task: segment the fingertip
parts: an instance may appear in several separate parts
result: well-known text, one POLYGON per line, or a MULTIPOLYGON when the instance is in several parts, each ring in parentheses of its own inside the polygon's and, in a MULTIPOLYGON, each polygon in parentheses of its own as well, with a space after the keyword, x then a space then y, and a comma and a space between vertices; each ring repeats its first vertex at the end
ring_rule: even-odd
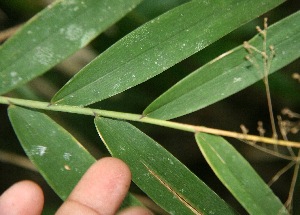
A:
POLYGON ((120 215, 153 215, 153 213, 149 210, 147 208, 141 207, 132 207, 125 209, 119 213, 117 214, 120 215))
POLYGON ((102 168, 109 171, 114 171, 112 172, 121 174, 123 179, 125 179, 124 178, 130 181, 131 181, 131 173, 129 168, 125 162, 117 158, 111 157, 104 157, 96 162, 91 168, 95 168, 97 169, 102 168))
POLYGON ((94 211, 103 214, 115 214, 120 205, 122 201, 126 195, 130 185, 131 179, 131 175, 129 167, 122 161, 116 158, 106 157, 108 158, 103 158, 98 161, 91 166, 81 179, 59 211, 62 214, 77 205, 77 208, 83 211, 88 210, 94 211))
POLYGON ((44 197, 42 189, 35 183, 31 181, 22 181, 13 185, 2 194, 0 198, 0 207, 1 215, 5 215, 7 214, 12 215, 16 214, 29 215, 36 215, 41 214, 43 208, 44 202, 44 197))
POLYGON ((106 157, 99 160, 91 166, 82 179, 83 183, 89 184, 88 183, 96 185, 100 185, 99 188, 101 187, 102 191, 116 190, 115 191, 119 190, 122 192, 129 189, 131 181, 131 173, 129 167, 121 160, 117 158, 110 157, 106 157), (94 181, 95 183, 92 182, 94 181))
POLYGON ((99 161, 105 162, 114 163, 114 165, 119 166, 119 168, 123 169, 125 171, 131 176, 131 174, 130 170, 128 166, 125 162, 118 158, 110 157, 106 157, 104 158, 103 158, 99 161))

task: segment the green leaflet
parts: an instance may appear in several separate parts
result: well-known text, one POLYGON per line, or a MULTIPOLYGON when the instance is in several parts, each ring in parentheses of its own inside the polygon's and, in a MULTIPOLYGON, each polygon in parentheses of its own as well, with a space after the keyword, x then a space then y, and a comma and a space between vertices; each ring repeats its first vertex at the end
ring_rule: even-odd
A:
POLYGON ((195 137, 199 147, 206 160, 209 164, 217 176, 241 204, 250 214, 254 215, 258 214, 262 215, 277 214, 283 215, 284 214, 289 214, 284 206, 268 186, 260 177, 246 160, 235 150, 231 144, 221 137, 198 132, 195 137))
MULTIPOLYGON (((97 160, 69 133, 45 114, 35 111, 15 106, 11 106, 8 110, 9 118, 17 136, 30 160, 34 163, 40 172, 48 183, 61 199, 65 200, 88 168, 97 160)), ((140 205, 142 204, 129 193, 124 201, 122 207, 126 207, 136 205, 140 205)))
POLYGON ((186 215, 191 214, 235 214, 234 210, 229 207, 228 205, 172 155, 156 142, 132 125, 126 122, 104 118, 96 118, 95 122, 98 132, 112 156, 119 158, 126 162, 130 167, 132 174, 132 180, 153 200, 170 214, 182 214, 186 215))
POLYGON ((115 44, 84 68, 76 75, 56 94, 52 100, 53 103, 58 103, 74 105, 87 105, 105 99, 143 82, 151 78, 207 46, 238 27, 254 18, 284 2, 284 0, 226 0, 222 1, 212 0, 208 1, 194 0, 169 11, 144 25, 126 36, 115 44))
MULTIPOLYGON (((193 112, 216 102, 229 96, 241 90, 258 81, 262 78, 262 74, 244 57, 248 54, 242 45, 241 45, 210 62, 189 75, 176 84, 150 104, 145 110, 143 114, 150 117, 164 119, 171 119, 193 112)), ((300 11, 282 20, 268 28, 267 44, 274 46, 276 55, 272 62, 270 73, 272 73, 287 65, 296 59, 300 57, 300 11)), ((261 49, 263 41, 259 34, 250 40, 250 44, 261 49)), ((256 54, 257 63, 263 68, 261 55, 256 54)))
POLYGON ((142 1, 140 0, 87 0, 83 1, 77 0, 64 0, 62 1, 57 1, 32 18, 20 31, 0 47, 0 94, 5 93, 31 80, 35 77, 42 74, 55 65, 87 44, 99 34, 121 18, 142 1))

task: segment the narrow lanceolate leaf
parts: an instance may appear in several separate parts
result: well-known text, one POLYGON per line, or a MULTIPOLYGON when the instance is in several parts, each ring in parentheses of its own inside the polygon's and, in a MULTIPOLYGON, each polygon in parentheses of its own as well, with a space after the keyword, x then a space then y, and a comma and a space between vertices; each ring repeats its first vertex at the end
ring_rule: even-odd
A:
POLYGON ((117 21, 136 6, 142 0, 87 0, 83 1, 79 0, 65 0, 61 1, 57 1, 35 16, 13 37, 5 43, 0 49, 0 94, 5 93, 27 82, 37 76, 42 74, 68 56, 87 44, 100 33, 117 21))
MULTIPOLYGON (((159 97, 146 108, 143 114, 153 118, 170 119, 184 115, 200 109, 214 103, 231 95, 262 79, 263 75, 263 61, 261 55, 255 54, 256 60, 256 64, 260 66, 261 72, 255 66, 244 58, 248 54, 243 46, 239 46, 223 54, 189 75, 171 88, 159 97)), ((267 31, 267 44, 275 46, 275 57, 272 61, 270 70, 270 74, 278 70, 300 57, 300 24, 300 11, 272 25, 267 31)), ((256 47, 261 50, 263 41, 259 34, 249 41, 251 45, 256 47)))
POLYGON ((194 0, 169 11, 144 25, 123 38, 84 68, 54 96, 51 102, 75 105, 87 105, 102 100, 143 82, 151 78, 207 46, 243 24, 285 1, 283 0, 228 0, 220 1, 214 0, 210 1, 194 0))
POLYGON ((45 178, 49 184, 57 193, 62 199, 66 199, 69 194, 87 169, 95 162, 95 159, 82 147, 78 141, 74 138, 65 130, 44 114, 39 112, 15 106, 11 106, 8 110, 9 117, 16 134, 28 156, 38 168, 40 172, 45 178))
MULTIPOLYGON (((97 160, 69 133, 45 114, 35 111, 15 106, 11 106, 8 110, 9 117, 16 134, 30 160, 34 163, 40 172, 48 183, 58 195, 61 199, 65 200, 68 196, 87 169, 97 160)), ((135 205, 142 205, 130 193, 124 202, 123 207, 135 205)))
POLYGON ((191 214, 236 214, 233 210, 209 188, 172 155, 156 142, 132 125, 126 122, 102 118, 96 118, 95 122, 98 132, 112 156, 119 158, 126 162, 130 167, 132 174, 132 180, 153 200, 170 214, 182 214, 186 215, 191 214))
POLYGON ((262 215, 277 214, 288 214, 287 210, 277 197, 274 194, 267 184, 264 182, 251 166, 234 148, 234 147, 221 137, 202 133, 196 134, 196 139, 202 153, 209 164, 217 176, 241 204, 249 213, 254 215, 258 214, 262 215))

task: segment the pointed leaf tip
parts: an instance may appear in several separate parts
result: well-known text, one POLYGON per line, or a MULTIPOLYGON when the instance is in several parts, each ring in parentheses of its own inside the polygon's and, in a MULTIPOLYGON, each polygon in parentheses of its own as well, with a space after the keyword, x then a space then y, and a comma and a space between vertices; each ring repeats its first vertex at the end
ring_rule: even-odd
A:
POLYGON ((154 19, 127 35, 108 49, 83 69, 55 95, 52 101, 57 103, 83 106, 97 102, 117 94, 146 81, 211 44, 240 26, 284 2, 284 0, 258 0, 238 1, 226 0, 221 3, 216 1, 191 1, 177 7, 154 19))
POLYGON ((234 148, 234 147, 221 137, 203 133, 197 133, 195 137, 199 147, 206 160, 209 164, 217 176, 244 208, 251 214, 259 214, 263 215, 276 214, 289 214, 286 209, 277 196, 272 191, 269 187, 260 177, 246 160, 234 148))

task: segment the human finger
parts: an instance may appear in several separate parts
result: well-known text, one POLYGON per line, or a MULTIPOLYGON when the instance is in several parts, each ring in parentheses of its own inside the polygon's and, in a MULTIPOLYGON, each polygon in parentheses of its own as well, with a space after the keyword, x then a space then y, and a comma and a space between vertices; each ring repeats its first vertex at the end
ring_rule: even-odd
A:
POLYGON ((143 207, 133 207, 125 209, 119 213, 117 214, 120 215, 153 215, 153 213, 147 209, 143 207))
POLYGON ((67 214, 102 214, 106 215, 115 214, 123 200, 126 195, 130 185, 131 179, 131 174, 129 169, 127 165, 122 161, 118 159, 114 158, 103 158, 98 161, 90 167, 79 182, 63 205, 61 207, 57 213, 58 215, 67 214))
POLYGON ((39 186, 35 183, 30 181, 22 181, 13 185, 3 193, 0 197, 0 209, 1 215, 41 215, 44 203, 44 197, 43 192, 39 186))

